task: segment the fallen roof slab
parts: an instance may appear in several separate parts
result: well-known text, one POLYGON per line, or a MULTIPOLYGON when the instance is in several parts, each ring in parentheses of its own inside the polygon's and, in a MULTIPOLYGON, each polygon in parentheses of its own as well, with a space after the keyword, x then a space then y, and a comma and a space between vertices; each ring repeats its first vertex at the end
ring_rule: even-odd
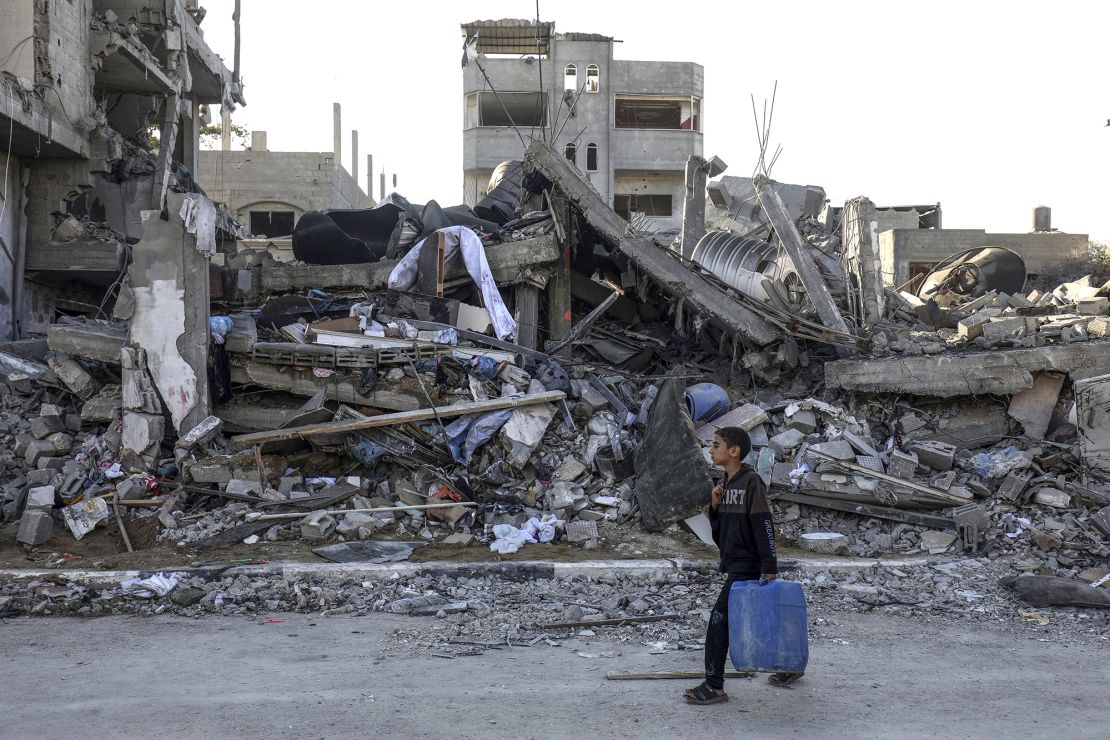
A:
MULTIPOLYGON (((372 291, 386 289, 389 276, 400 260, 384 260, 374 263, 339 265, 265 265, 260 270, 260 286, 263 291, 274 293, 302 291, 309 288, 326 289, 347 288, 372 291)), ((489 245, 484 249, 494 279, 501 285, 520 283, 531 269, 538 265, 557 262, 562 253, 552 234, 530 239, 489 245)), ((462 277, 468 273, 460 262, 446 278, 462 277)))
POLYGON ((1082 343, 1003 351, 899 357, 877 360, 842 360, 825 364, 825 381, 828 388, 854 392, 892 392, 945 398, 965 395, 988 394, 1011 395, 1033 387, 1035 374, 1048 371, 1066 373, 1076 380, 1102 375, 1110 364, 1110 342, 1086 342, 1082 343))
POLYGON ((678 299, 685 299, 691 307, 699 313, 719 321, 731 330, 760 345, 765 345, 782 337, 782 332, 762 317, 740 304, 726 293, 686 267, 671 254, 647 240, 632 234, 626 221, 618 215, 568 161, 563 155, 544 142, 535 141, 529 147, 525 156, 543 175, 556 184, 563 193, 582 213, 589 224, 630 259, 636 266, 659 284, 663 290, 678 299))

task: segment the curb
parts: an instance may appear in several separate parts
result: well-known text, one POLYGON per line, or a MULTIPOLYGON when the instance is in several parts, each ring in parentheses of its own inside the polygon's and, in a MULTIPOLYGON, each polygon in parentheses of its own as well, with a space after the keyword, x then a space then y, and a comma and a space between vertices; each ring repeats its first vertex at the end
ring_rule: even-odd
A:
MULTIPOLYGON (((582 579, 612 575, 655 576, 660 577, 673 572, 691 572, 712 573, 716 571, 717 560, 654 559, 650 560, 596 560, 573 563, 554 563, 546 561, 522 561, 459 563, 447 561, 380 563, 301 563, 293 562, 230 566, 208 566, 193 568, 100 571, 78 570, 0 569, 0 578, 17 579, 52 579, 112 588, 123 580, 146 577, 157 572, 170 572, 187 578, 200 577, 206 580, 240 576, 297 578, 304 577, 358 578, 365 580, 382 580, 423 576, 443 576, 476 578, 492 576, 512 580, 582 579)), ((780 571, 786 573, 831 570, 856 570, 876 567, 915 568, 928 566, 937 561, 923 558, 878 559, 800 558, 780 560, 780 571)))

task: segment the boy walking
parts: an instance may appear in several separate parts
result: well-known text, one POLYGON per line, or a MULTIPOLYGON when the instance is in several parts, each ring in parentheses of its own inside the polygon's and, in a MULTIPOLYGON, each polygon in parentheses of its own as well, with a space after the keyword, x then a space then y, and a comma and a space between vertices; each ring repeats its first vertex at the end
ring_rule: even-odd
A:
MULTIPOLYGON (((712 490, 709 513, 714 539, 720 550, 720 571, 728 576, 711 612, 705 643, 705 682, 685 691, 685 699, 695 704, 710 704, 728 701, 724 689, 724 676, 728 652, 728 598, 733 583, 740 580, 775 579, 778 572, 773 524, 764 484, 754 469, 741 461, 751 452, 751 442, 747 433, 738 427, 724 427, 717 430, 711 449, 711 460, 725 469, 725 482, 712 490)), ((774 685, 788 685, 802 674, 776 673, 769 678, 774 685)))

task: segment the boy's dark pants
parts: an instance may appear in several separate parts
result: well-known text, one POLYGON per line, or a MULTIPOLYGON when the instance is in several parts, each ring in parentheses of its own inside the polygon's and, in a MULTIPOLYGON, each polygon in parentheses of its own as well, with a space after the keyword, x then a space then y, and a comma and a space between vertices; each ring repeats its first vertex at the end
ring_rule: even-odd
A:
POLYGON ((730 575, 723 587, 711 612, 705 640, 705 683, 712 689, 721 691, 724 687, 724 676, 728 654, 729 639, 728 608, 729 595, 733 584, 738 581, 751 580, 730 575))

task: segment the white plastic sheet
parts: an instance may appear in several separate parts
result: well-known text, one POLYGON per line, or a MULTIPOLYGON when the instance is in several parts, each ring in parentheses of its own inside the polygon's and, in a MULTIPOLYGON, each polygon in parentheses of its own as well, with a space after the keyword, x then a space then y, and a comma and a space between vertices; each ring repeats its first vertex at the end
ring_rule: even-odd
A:
POLYGON ((172 574, 159 573, 144 579, 139 578, 126 580, 121 583, 121 589, 124 594, 145 598, 151 598, 155 596, 165 596, 172 592, 179 582, 177 576, 172 574))
MULTIPOLYGON (((504 340, 515 335, 515 323, 501 297, 491 271, 480 239, 475 232, 463 226, 450 226, 435 232, 445 234, 445 250, 444 259, 445 269, 457 258, 460 251, 468 273, 480 288, 497 337, 504 340)), ((388 283, 389 289, 408 290, 417 282, 419 254, 426 240, 421 240, 408 252, 391 273, 388 283)))

